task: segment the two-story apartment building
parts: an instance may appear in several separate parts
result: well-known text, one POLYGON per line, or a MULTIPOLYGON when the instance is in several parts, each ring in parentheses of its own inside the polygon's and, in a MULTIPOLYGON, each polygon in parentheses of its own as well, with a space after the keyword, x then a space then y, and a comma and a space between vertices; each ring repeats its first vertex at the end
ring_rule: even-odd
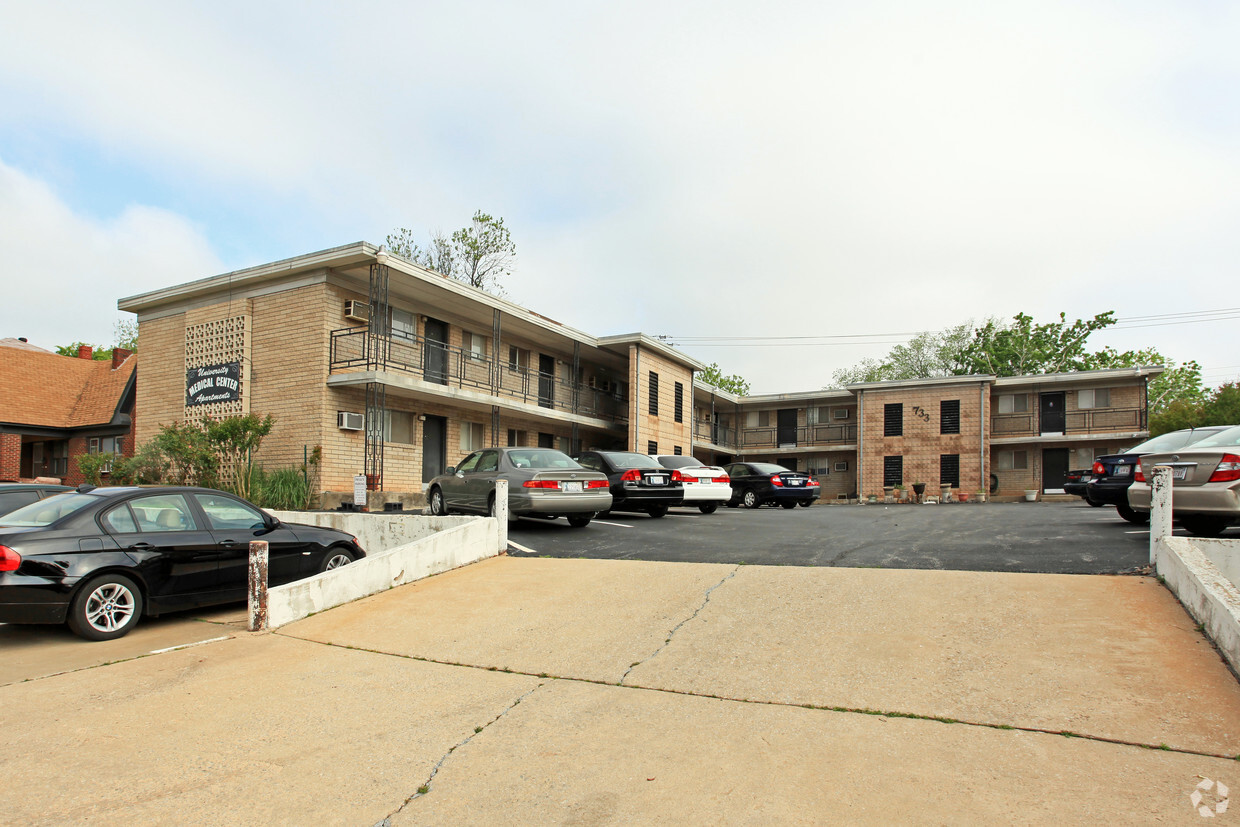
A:
POLYGON ((595 337, 359 242, 121 299, 119 308, 137 313, 143 364, 136 386, 137 442, 147 441, 163 423, 252 412, 275 415, 276 425, 256 459, 270 467, 298 464, 316 445, 322 448, 321 483, 327 505, 351 492, 355 475, 364 474, 377 503, 419 494, 425 483, 473 449, 495 445, 541 445, 572 452, 587 448, 692 454, 715 465, 739 458, 774 462, 818 475, 825 499, 881 494, 885 485, 917 483, 1015 496, 1028 489, 1059 491, 1069 466, 1088 466, 1094 455, 1129 446, 1147 435, 1145 386, 1159 367, 1020 377, 969 376, 852 385, 842 389, 738 397, 693 380, 703 363, 643 333, 595 337))
POLYGON ((843 389, 803 393, 737 397, 699 382, 695 387, 695 456, 712 463, 743 459, 774 462, 818 475, 824 498, 881 495, 885 486, 923 482, 933 490, 944 484, 965 492, 981 492, 1010 497, 1027 490, 1060 493, 1068 468, 1090 467, 1094 456, 1127 448, 1148 436, 1146 385, 1163 368, 1148 367, 1016 377, 966 376, 856 384, 843 389))
POLYGON ((597 338, 360 242, 122 299, 118 307, 137 314, 144 367, 137 384, 138 442, 145 442, 165 423, 254 412, 275 415, 276 424, 256 459, 270 467, 300 464, 308 448, 322 447, 321 481, 324 492, 351 492, 355 475, 366 474, 370 489, 390 494, 421 493, 423 484, 473 449, 493 445, 540 445, 570 452, 584 448, 632 448, 643 452, 690 453, 693 374, 703 364, 641 333, 597 338))

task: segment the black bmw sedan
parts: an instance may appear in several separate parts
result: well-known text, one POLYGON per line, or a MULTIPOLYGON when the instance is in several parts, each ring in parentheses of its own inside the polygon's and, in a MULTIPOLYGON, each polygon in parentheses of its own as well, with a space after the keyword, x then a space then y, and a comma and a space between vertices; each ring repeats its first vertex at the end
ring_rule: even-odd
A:
POLYGON ((248 550, 250 541, 263 540, 269 543, 269 583, 274 586, 341 566, 365 556, 355 537, 341 531, 307 525, 283 523, 244 500, 217 490, 188 487, 80 487, 76 491, 56 495, 0 516, 0 623, 67 623, 71 630, 89 640, 108 640, 128 634, 142 616, 246 600, 248 580, 248 550))

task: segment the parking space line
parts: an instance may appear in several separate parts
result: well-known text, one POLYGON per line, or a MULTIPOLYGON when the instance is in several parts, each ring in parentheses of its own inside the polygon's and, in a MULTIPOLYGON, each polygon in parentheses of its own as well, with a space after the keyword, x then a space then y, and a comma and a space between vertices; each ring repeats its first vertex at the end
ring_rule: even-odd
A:
POLYGON ((623 524, 594 519, 592 523, 612 526, 628 528, 632 528, 634 526, 623 524))
POLYGON ((527 553, 534 554, 538 553, 533 549, 516 542, 509 539, 508 545, 520 551, 527 553))
POLYGON ((222 636, 206 640, 159 649, 150 651, 150 654, 160 654, 180 650, 210 643, 232 639, 232 636, 222 636))

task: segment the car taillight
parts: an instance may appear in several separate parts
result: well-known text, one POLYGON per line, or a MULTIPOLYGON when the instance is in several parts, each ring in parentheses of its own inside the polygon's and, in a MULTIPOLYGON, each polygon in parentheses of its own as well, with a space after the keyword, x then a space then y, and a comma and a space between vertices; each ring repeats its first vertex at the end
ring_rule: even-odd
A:
POLYGON ((783 480, 777 475, 773 475, 770 479, 770 483, 774 486, 782 487, 784 484, 783 480))
POLYGON ((15 571, 21 566, 21 556, 13 550, 0 544, 0 572, 8 572, 15 571))
POLYGON ((685 478, 684 477, 679 470, 672 470, 671 481, 676 482, 684 482, 685 478))
POLYGON ((820 483, 816 479, 810 478, 806 484, 810 487, 819 487, 820 483))
POLYGON ((523 487, 534 489, 560 489, 560 482, 557 480, 527 480, 522 483, 523 487))
POLYGON ((722 476, 712 478, 712 483, 730 483, 730 478, 727 474, 722 476))
POLYGON ((1232 454, 1224 454, 1220 462, 1210 477, 1209 482, 1227 482, 1240 480, 1240 456, 1232 454))
POLYGON ((600 480, 587 480, 585 485, 586 489, 596 489, 609 487, 609 482, 605 479, 600 480))
POLYGON ((1146 482, 1140 462, 1139 460, 1135 465, 1133 471, 1133 482, 1146 482))
POLYGON ((1099 462, 1094 462, 1092 469, 1092 474, 1097 475, 1106 475, 1106 469, 1104 465, 1099 462))
POLYGON ((641 473, 637 468, 627 470, 621 477, 621 482, 639 482, 641 479, 641 473))

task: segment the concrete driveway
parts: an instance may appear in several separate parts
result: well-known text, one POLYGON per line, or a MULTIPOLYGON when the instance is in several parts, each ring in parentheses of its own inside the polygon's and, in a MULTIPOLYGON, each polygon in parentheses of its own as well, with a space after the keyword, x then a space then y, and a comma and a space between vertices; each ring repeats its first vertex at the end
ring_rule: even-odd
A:
POLYGON ((344 606, 265 635, 235 634, 231 639, 0 687, 1 765, 7 779, 6 816, 15 822, 114 819, 187 823, 521 824, 925 822, 1198 822, 1188 795, 1210 779, 1204 805, 1218 804, 1216 781, 1240 789, 1240 686, 1165 587, 1152 578, 691 564, 501 557, 344 606))

